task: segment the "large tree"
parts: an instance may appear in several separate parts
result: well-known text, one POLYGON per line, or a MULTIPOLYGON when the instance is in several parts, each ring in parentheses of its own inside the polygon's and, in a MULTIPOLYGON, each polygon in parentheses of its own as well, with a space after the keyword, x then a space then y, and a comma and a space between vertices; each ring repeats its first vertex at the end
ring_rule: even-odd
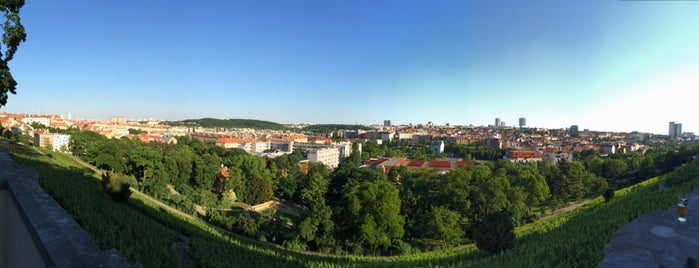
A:
POLYGON ((509 212, 504 210, 502 211, 497 211, 487 214, 482 221, 477 224, 473 234, 478 248, 492 254, 499 253, 514 246, 515 240, 514 225, 512 221, 512 217, 509 212))
POLYGON ((441 240, 444 244, 446 246, 451 243, 458 243, 464 234, 460 224, 461 216, 459 213, 446 207, 439 206, 437 207, 432 207, 427 214, 428 221, 427 222, 426 235, 432 239, 441 240))
POLYGON ((6 105, 8 97, 8 92, 16 95, 16 88, 17 84, 12 75, 8 63, 12 60, 17 49, 20 43, 24 42, 26 38, 26 33, 24 28, 20 21, 19 11, 24 4, 24 0, 0 0, 0 9, 4 14, 5 19, 2 23, 2 27, 4 32, 2 36, 2 43, 0 47, 0 107, 6 105))
POLYGON ((333 235, 334 229, 334 224, 331 218, 332 214, 331 208, 326 203, 325 196, 328 190, 328 179, 324 177, 318 172, 314 172, 308 175, 308 186, 301 190, 300 199, 303 206, 306 212, 303 219, 299 225, 299 238, 303 241, 309 244, 312 249, 326 251, 330 249, 334 246, 335 242, 333 235))
POLYGON ((349 228, 340 231, 350 236, 352 241, 367 246, 371 249, 372 254, 375 254, 378 246, 387 247, 391 244, 393 239, 399 239, 403 236, 404 232, 403 226, 405 222, 404 218, 400 213, 400 201, 397 188, 389 182, 385 180, 376 180, 374 181, 365 181, 347 188, 344 196, 347 211, 350 217, 345 219, 349 223, 349 228))

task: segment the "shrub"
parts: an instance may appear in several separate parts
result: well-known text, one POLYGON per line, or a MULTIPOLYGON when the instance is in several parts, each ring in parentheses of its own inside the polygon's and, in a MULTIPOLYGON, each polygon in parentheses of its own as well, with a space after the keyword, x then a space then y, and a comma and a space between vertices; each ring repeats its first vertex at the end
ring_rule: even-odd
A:
POLYGON ((482 250, 493 254, 501 252, 514 246, 515 239, 514 226, 510 213, 503 211, 498 211, 486 215, 482 221, 478 224, 474 230, 474 237, 477 247, 482 250))
POLYGON ((609 202, 613 199, 615 192, 613 189, 609 188, 608 189, 607 188, 603 194, 603 196, 605 200, 605 202, 609 202))
POLYGON ((115 172, 107 171, 102 174, 102 187, 105 192, 114 200, 123 201, 128 200, 131 193, 130 186, 136 182, 134 178, 116 173, 115 172))

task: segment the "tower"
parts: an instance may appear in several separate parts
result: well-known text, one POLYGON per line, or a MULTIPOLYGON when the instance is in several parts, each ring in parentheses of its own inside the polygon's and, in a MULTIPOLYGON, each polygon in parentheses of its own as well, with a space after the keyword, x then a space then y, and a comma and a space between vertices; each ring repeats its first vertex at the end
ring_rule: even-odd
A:
POLYGON ((675 123, 674 121, 669 123, 669 130, 668 134, 670 137, 671 138, 677 138, 681 136, 682 134, 682 124, 680 123, 675 123))
POLYGON ((496 119, 495 117, 495 126, 498 127, 501 125, 501 118, 497 117, 496 119))
POLYGON ((526 119, 524 117, 520 117, 522 118, 519 118, 519 126, 520 128, 524 128, 526 125, 526 119))

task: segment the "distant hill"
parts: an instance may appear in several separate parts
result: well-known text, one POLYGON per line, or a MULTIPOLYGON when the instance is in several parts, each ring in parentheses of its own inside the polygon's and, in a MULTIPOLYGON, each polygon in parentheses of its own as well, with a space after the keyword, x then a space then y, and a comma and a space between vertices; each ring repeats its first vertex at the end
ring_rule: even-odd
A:
POLYGON ((207 128, 214 128, 218 127, 225 128, 248 128, 259 129, 282 130, 288 130, 289 128, 281 124, 273 122, 260 120, 248 119, 225 119, 205 118, 200 119, 188 119, 179 121, 175 121, 167 122, 164 124, 173 125, 195 125, 207 128))
POLYGON ((309 132, 326 133, 339 130, 374 130, 374 128, 360 125, 355 125, 335 124, 319 124, 307 126, 302 129, 305 132, 309 132))

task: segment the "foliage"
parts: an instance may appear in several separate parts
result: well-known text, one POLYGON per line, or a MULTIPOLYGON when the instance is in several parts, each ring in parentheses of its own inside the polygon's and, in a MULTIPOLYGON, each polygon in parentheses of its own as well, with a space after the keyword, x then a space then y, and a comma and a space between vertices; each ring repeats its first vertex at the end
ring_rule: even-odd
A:
POLYGON ((308 174, 308 186, 301 190, 300 200, 306 211, 303 219, 299 225, 298 230, 298 239, 305 242, 310 245, 312 249, 326 251, 335 246, 334 231, 334 224, 332 220, 332 213, 331 209, 326 203, 325 195, 328 189, 328 179, 321 174, 321 172, 315 171, 308 174))
POLYGON ((314 125, 310 125, 303 128, 302 131, 306 132, 319 133, 329 133, 341 130, 374 130, 374 128, 366 126, 360 125, 354 125, 334 124, 318 124, 314 125))
POLYGON ((505 149, 500 149, 493 147, 482 145, 471 145, 457 144, 449 142, 445 144, 445 152, 453 154, 458 157, 470 160, 470 159, 496 161, 494 160, 502 159, 505 153, 505 149))
POLYGON ((131 194, 130 186, 135 183, 135 179, 124 175, 119 174, 114 172, 107 171, 102 174, 102 179, 101 184, 104 191, 111 197, 115 200, 123 201, 127 200, 131 194))
POLYGON ((272 199, 273 195, 272 183, 270 179, 258 176, 254 176, 248 180, 246 187, 247 194, 245 196, 244 201, 251 204, 257 204, 262 203, 268 201, 272 199))
POLYGON ((2 11, 4 20, 2 23, 3 34, 2 35, 2 46, 0 46, 0 107, 7 105, 8 93, 16 94, 16 89, 17 83, 10 72, 9 63, 13 58, 18 48, 19 44, 26 40, 26 33, 24 28, 20 21, 19 13, 24 4, 24 0, 5 0, 0 2, 0 10, 2 11))
POLYGON ((128 131, 129 134, 136 135, 140 134, 147 133, 147 131, 141 130, 139 129, 129 128, 128 131))
POLYGON ((483 221, 478 224, 474 231, 474 238, 479 249, 492 253, 499 253, 513 247, 515 242, 514 226, 511 215, 504 211, 498 211, 487 214, 484 218, 483 221))
POLYGON ((126 204, 121 202, 115 202, 105 197, 98 178, 92 171, 77 164, 61 166, 56 161, 63 163, 75 163, 71 160, 56 152, 53 159, 34 152, 31 148, 20 146, 10 147, 11 157, 20 165, 29 165, 39 173, 39 183, 88 233, 101 249, 115 248, 131 262, 141 263, 146 267, 171 267, 176 266, 176 255, 170 248, 172 243, 177 240, 177 234, 171 230, 164 227, 149 217, 134 210, 126 204))
POLYGON ((248 119, 224 119, 204 118, 199 119, 188 119, 180 121, 166 122, 163 124, 174 125, 191 125, 200 126, 206 128, 225 128, 229 129, 234 128, 249 128, 258 129, 281 130, 288 130, 289 128, 281 124, 273 122, 260 120, 248 119))
POLYGON ((604 199, 607 203, 611 201, 614 197, 614 195, 615 191, 613 189, 609 188, 603 193, 603 195, 604 199))
MULTIPOLYGON (((95 177, 87 170, 72 164, 66 169, 47 162, 57 160, 63 163, 62 154, 55 154, 53 160, 30 153, 14 151, 13 156, 19 164, 31 164, 40 174, 40 182, 47 190, 93 237, 102 248, 115 247, 130 260, 139 262, 148 267, 175 266, 175 256, 169 245, 178 238, 171 230, 190 237, 190 254, 200 267, 244 266, 249 267, 588 267, 597 266, 603 257, 602 250, 614 231, 640 215, 658 209, 665 209, 676 202, 676 197, 696 188, 699 180, 699 162, 689 163, 662 177, 648 180, 630 188, 615 191, 616 198, 606 204, 599 198, 572 212, 544 218, 520 229, 515 247, 496 256, 486 258, 484 254, 470 246, 460 246, 448 249, 400 256, 375 258, 355 256, 336 256, 287 250, 280 247, 239 236, 210 226, 199 220, 156 204, 137 193, 132 194, 128 204, 135 210, 105 198, 95 177), (661 191, 658 186, 659 181, 665 184, 661 191)), ((404 250, 414 252, 410 247, 395 239, 384 249, 397 254, 404 250)), ((270 220, 247 225, 250 230, 274 225, 270 220)), ((507 180, 507 172, 497 171, 498 165, 488 168, 497 168, 491 175, 503 181, 507 180)), ((428 195, 408 195, 401 186, 400 198, 412 196, 426 202, 436 202, 421 198, 428 195)), ((486 170, 471 169, 471 176, 488 178, 486 170)), ((435 181, 431 179, 414 180, 409 177, 404 178, 404 185, 410 179, 418 185, 435 181)), ((386 179, 366 173, 356 173, 360 176, 367 175, 369 181, 386 179)), ((347 180, 346 187, 354 187, 361 176, 347 180)), ((408 187, 418 193, 422 192, 423 187, 408 187)), ((510 191, 510 186, 504 184, 505 191, 510 191)), ((427 177, 438 178, 438 173, 427 177)), ((513 200, 508 197, 507 203, 512 204, 513 200)), ((463 178, 468 178, 467 173, 462 173, 463 178)), ((272 241, 271 235, 267 235, 267 240, 272 241)), ((353 170, 344 173, 354 174, 353 170)))
POLYGON ((399 214, 400 210, 400 200, 398 196, 398 190, 391 184, 384 180, 377 180, 375 181, 363 181, 347 187, 344 194, 344 198, 350 218, 346 219, 350 225, 340 231, 349 233, 353 238, 351 242, 367 245, 371 248, 371 252, 375 254, 378 247, 388 247, 393 239, 400 239, 404 233, 403 225, 405 220, 403 216, 399 214))
POLYGON ((442 240, 446 246, 450 243, 454 243, 459 241, 463 237, 464 233, 460 226, 461 215, 457 212, 444 207, 440 206, 438 207, 434 207, 430 210, 428 215, 427 236, 433 239, 442 240))

